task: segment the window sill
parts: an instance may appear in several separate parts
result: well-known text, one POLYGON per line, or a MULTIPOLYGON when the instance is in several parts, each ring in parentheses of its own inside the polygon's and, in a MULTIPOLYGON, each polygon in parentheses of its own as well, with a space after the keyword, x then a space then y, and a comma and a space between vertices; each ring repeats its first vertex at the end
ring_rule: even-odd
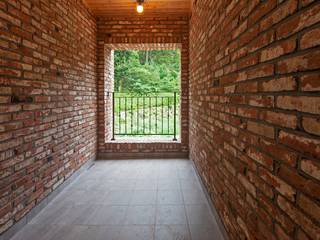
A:
POLYGON ((140 138, 133 137, 129 138, 120 138, 113 140, 108 140, 105 142, 109 144, 116 143, 164 143, 177 144, 181 144, 181 139, 179 138, 175 141, 173 141, 173 138, 140 138))

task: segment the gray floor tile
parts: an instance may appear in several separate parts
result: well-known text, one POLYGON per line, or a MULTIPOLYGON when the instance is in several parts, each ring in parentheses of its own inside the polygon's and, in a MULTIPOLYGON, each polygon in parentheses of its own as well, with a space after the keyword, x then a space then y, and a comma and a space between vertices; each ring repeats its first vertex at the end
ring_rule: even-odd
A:
POLYGON ((50 226, 51 225, 26 225, 23 229, 14 236, 11 240, 41 240, 50 240, 55 233, 55 228, 50 226))
POLYGON ((157 224, 161 224, 165 225, 170 224, 187 224, 185 209, 184 205, 161 205, 157 207, 156 225, 157 224))
POLYGON ((130 205, 154 205, 156 204, 156 200, 157 192, 152 190, 135 190, 133 193, 132 200, 131 198, 130 205))
POLYGON ((133 191, 131 190, 111 190, 106 196, 105 200, 105 204, 114 205, 128 205, 130 202, 133 196, 133 191))
POLYGON ((121 232, 120 230, 119 240, 153 240, 154 238, 154 227, 150 225, 146 225, 142 226, 126 226, 122 227, 121 232))
POLYGON ((157 180, 155 179, 139 179, 136 181, 135 190, 155 190, 153 191, 157 190, 157 180))
POLYGON ((204 204, 208 201, 207 200, 202 190, 182 190, 184 202, 186 204, 204 204))
POLYGON ((157 225, 155 231, 155 240, 191 240, 190 233, 187 225, 157 225))
POLYGON ((85 234, 87 233, 88 227, 86 226, 79 226, 69 225, 66 225, 62 226, 51 226, 55 228, 54 235, 53 233, 49 240, 62 240, 60 239, 69 240, 75 240, 73 239, 81 240, 85 240, 85 234))
POLYGON ((121 228, 120 226, 89 226, 85 233, 83 233, 83 238, 78 239, 74 239, 77 240, 101 240, 120 240, 119 237, 120 232, 121 228))
POLYGON ((157 204, 162 205, 178 204, 179 205, 183 204, 183 199, 182 194, 180 190, 159 190, 157 196, 157 204))
POLYGON ((78 224, 93 225, 120 225, 124 223, 125 216, 127 208, 127 206, 118 206, 100 205, 96 205, 98 206, 94 206, 91 212, 86 215, 88 216, 84 218, 84 222, 78 224))
POLYGON ((86 171, 61 193, 11 240, 126 240, 191 240, 223 239, 215 221, 208 207, 207 202, 190 161, 186 160, 159 160, 96 161, 93 167, 86 171))
POLYGON ((211 225, 190 225, 189 228, 190 226, 191 235, 193 240, 223 240, 223 237, 218 228, 217 225, 213 224, 211 225))
POLYGON ((186 205, 186 209, 188 221, 191 226, 191 224, 200 225, 210 225, 214 223, 215 223, 215 221, 208 206, 205 204, 201 205, 186 205))
POLYGON ((187 179, 196 181, 197 179, 196 173, 195 173, 194 169, 180 169, 176 172, 178 172, 179 179, 187 179))
POLYGON ((140 205, 138 206, 129 206, 127 210, 125 221, 124 223, 128 225, 150 225, 155 224, 156 210, 155 206, 151 205, 146 205, 142 206, 140 205))
POLYGON ((201 190, 201 187, 198 181, 199 180, 185 179, 181 179, 179 180, 181 187, 181 189, 186 190, 201 190))
POLYGON ((169 178, 160 178, 157 180, 157 184, 158 190, 176 190, 181 188, 180 184, 179 179, 175 178, 167 179, 169 178))

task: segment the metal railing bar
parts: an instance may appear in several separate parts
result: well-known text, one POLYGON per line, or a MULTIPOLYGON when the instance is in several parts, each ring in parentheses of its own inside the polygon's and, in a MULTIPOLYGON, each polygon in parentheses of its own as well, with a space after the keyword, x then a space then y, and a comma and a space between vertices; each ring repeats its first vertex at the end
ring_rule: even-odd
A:
POLYGON ((119 131, 121 134, 121 97, 118 98, 119 104, 119 109, 118 107, 119 111, 119 115, 118 113, 119 120, 118 118, 119 126, 119 131))
POLYGON ((143 97, 143 134, 145 134, 145 97, 143 97))
POLYGON ((113 91, 112 96, 112 139, 110 140, 115 140, 115 98, 114 94, 115 94, 113 91))
POLYGON ((155 132, 157 135, 157 111, 158 113, 157 105, 158 107, 157 102, 157 97, 155 97, 155 101, 156 105, 155 110, 155 119, 156 117, 155 122, 155 132))
POLYGON ((177 141, 176 136, 176 92, 174 92, 174 136, 173 141, 177 141))
POLYGON ((149 96, 149 134, 151 134, 151 114, 152 116, 151 111, 152 113, 151 108, 151 99, 149 96))
POLYGON ((112 92, 112 102, 112 136, 111 140, 115 140, 115 136, 123 136, 127 135, 129 136, 150 135, 154 136, 158 135, 165 136, 173 136, 173 140, 176 141, 177 137, 178 105, 179 101, 177 98, 178 93, 174 92, 169 95, 167 94, 163 95, 155 94, 151 96, 133 96, 135 95, 128 96, 118 93, 112 92))
POLYGON ((161 109, 162 113, 161 128, 161 132, 163 135, 164 126, 163 122, 164 118, 164 114, 163 110, 164 106, 163 101, 163 97, 161 97, 161 104, 162 108, 161 109))
POLYGON ((167 113, 168 119, 167 120, 168 126, 167 127, 168 131, 168 135, 170 132, 170 124, 169 126, 170 118, 170 107, 169 109, 170 102, 169 104, 170 99, 171 98, 167 97, 168 102, 167 103, 167 113))
POLYGON ((136 100, 137 99, 136 101, 137 105, 136 103, 137 107, 137 114, 136 112, 137 116, 137 133, 139 133, 139 99, 137 96, 136 100))
POLYGON ((125 133, 127 133, 127 97, 125 97, 125 133))
POLYGON ((133 132, 133 98, 131 97, 130 101, 131 99, 131 135, 133 132))

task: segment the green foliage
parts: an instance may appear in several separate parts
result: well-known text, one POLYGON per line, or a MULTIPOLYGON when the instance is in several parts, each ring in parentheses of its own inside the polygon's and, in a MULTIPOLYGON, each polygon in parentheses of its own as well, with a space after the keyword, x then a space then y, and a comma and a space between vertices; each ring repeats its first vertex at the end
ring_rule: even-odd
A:
POLYGON ((159 50, 145 51, 127 50, 123 51, 117 50, 115 53, 115 92, 129 92, 138 95, 142 95, 146 93, 169 92, 179 92, 180 66, 180 50, 159 50))

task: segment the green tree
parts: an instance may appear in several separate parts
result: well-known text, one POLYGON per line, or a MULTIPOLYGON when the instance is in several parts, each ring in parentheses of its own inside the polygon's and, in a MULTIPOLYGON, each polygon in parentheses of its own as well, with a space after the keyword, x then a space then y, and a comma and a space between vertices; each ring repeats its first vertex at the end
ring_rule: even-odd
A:
POLYGON ((117 92, 129 92, 135 94, 144 94, 150 92, 170 92, 179 91, 180 69, 180 50, 165 50, 139 51, 133 50, 125 51, 115 51, 115 88, 117 92))

